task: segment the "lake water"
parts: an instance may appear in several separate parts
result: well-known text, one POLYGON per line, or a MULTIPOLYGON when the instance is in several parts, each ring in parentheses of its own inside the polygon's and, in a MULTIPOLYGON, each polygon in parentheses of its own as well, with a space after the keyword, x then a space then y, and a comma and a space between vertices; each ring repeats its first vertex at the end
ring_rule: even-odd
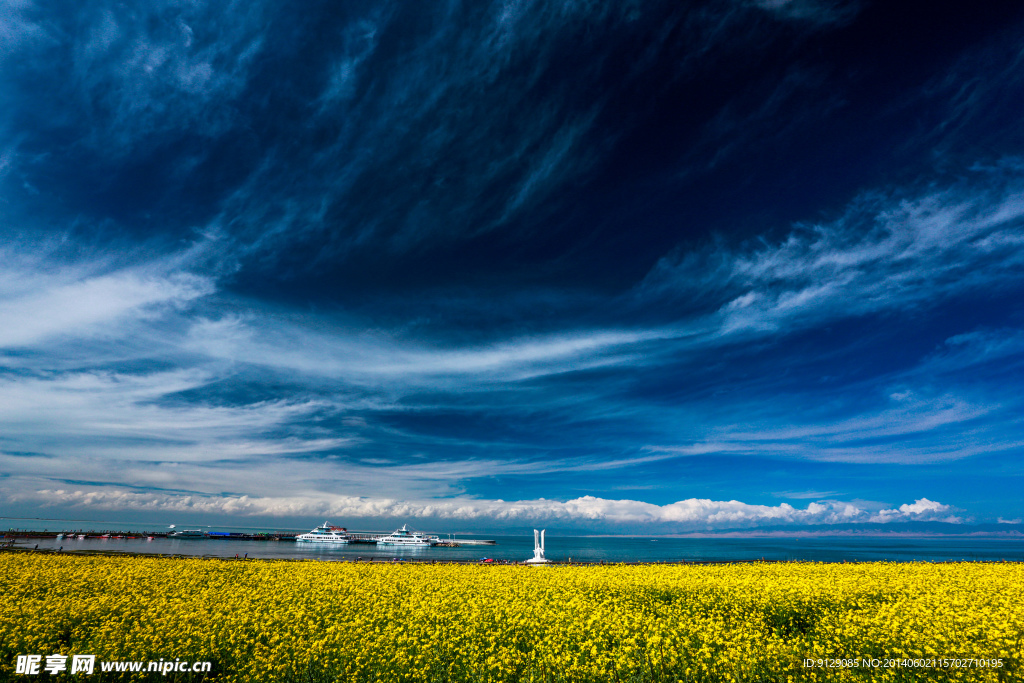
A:
MULTIPOLYGON (((650 562, 793 561, 838 562, 847 561, 1024 561, 1024 540, 1017 538, 965 537, 852 537, 848 536, 788 538, 700 538, 547 536, 547 558, 556 561, 593 562, 650 562)), ((324 545, 287 541, 199 540, 160 538, 152 539, 42 539, 17 542, 20 547, 32 547, 38 542, 40 550, 62 548, 66 551, 102 551, 228 557, 273 558, 339 560, 403 558, 421 560, 472 562, 486 557, 498 560, 522 561, 533 556, 533 534, 517 536, 479 536, 497 541, 497 545, 465 546, 458 548, 417 548, 381 547, 366 544, 324 545)), ((23 520, 2 520, 3 527, 100 530, 89 524, 27 523, 23 520)), ((142 525, 118 524, 121 531, 142 530, 142 525)))

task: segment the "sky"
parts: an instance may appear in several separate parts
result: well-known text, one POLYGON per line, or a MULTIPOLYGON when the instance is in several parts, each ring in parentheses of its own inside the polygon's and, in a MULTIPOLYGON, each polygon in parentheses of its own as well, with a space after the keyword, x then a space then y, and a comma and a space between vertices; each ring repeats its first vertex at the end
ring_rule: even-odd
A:
POLYGON ((568 533, 683 533, 709 530, 918 528, 1024 530, 1024 42, 1024 8, 1018 3, 853 2, 822 0, 547 2, 127 2, 48 3, 2 0, 0 4, 0 514, 9 516, 311 526, 326 519, 351 528, 522 529, 540 526, 568 533))

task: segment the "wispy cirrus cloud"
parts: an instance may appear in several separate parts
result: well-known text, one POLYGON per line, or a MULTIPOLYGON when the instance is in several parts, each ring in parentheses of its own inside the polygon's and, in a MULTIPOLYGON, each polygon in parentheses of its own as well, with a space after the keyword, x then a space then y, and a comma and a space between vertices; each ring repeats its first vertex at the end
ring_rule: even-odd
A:
MULTIPOLYGON (((152 148, 158 136, 170 133, 180 135, 188 130, 214 137, 231 124, 232 112, 227 105, 247 84, 249 69, 262 44, 263 19, 260 2, 247 7, 247 11, 225 16, 214 7, 157 1, 129 12, 111 2, 79 8, 73 15, 46 13, 32 2, 7 4, 11 18, 9 40, 17 44, 21 72, 58 68, 65 75, 60 84, 60 96, 75 103, 76 114, 90 121, 89 134, 77 142, 101 150, 105 156, 123 157, 137 151, 140 144, 152 148)), ((54 106, 39 107, 40 124, 53 130, 76 123, 54 106)), ((21 106, 10 106, 8 111, 15 115, 21 106)))
POLYGON ((323 406, 314 402, 270 401, 241 406, 216 406, 168 400, 175 395, 206 386, 215 376, 199 370, 176 370, 167 372, 132 374, 92 371, 34 377, 17 374, 0 377, 0 420, 5 448, 23 448, 26 442, 64 457, 93 457, 139 461, 154 460, 197 461, 243 456, 251 453, 274 454, 338 448, 346 442, 345 438, 316 436, 302 441, 292 434, 279 431, 323 406))
MULTIPOLYGON (((234 360, 336 374, 353 379, 476 376, 516 381, 539 375, 604 366, 633 366, 660 362, 661 353, 700 352, 737 339, 777 336, 860 316, 933 307, 953 298, 1012 287, 1024 278, 1024 189, 1018 181, 1001 193, 970 187, 953 187, 903 199, 871 194, 857 199, 840 219, 826 224, 797 224, 784 240, 773 243, 759 242, 740 248, 720 242, 713 247, 660 261, 633 293, 621 300, 624 309, 633 313, 671 301, 688 300, 678 319, 654 325, 585 330, 575 329, 498 340, 473 347, 439 341, 436 346, 404 340, 399 331, 355 332, 342 321, 329 333, 275 319, 271 330, 258 313, 200 320, 191 330, 188 344, 197 351, 234 360), (317 348, 315 360, 305 354, 308 348, 317 348)), ((362 323, 351 319, 347 324, 358 328, 362 323)))
MULTIPOLYGON (((685 405, 670 410, 616 397, 625 376, 672 360, 696 362, 736 338, 767 338, 851 316, 930 303, 923 282, 940 281, 939 296, 995 285, 1015 276, 1021 209, 1014 194, 984 206, 949 191, 888 208, 872 205, 878 231, 860 239, 850 218, 812 229, 800 225, 785 242, 748 251, 725 249, 687 273, 677 264, 667 279, 664 262, 638 291, 655 301, 701 282, 748 291, 728 304, 657 326, 590 330, 572 329, 472 344, 429 343, 352 316, 284 316, 272 308, 225 296, 213 278, 188 271, 198 260, 176 256, 113 269, 100 262, 83 265, 8 253, 11 268, 0 299, 12 322, 6 343, 45 350, 48 338, 85 339, 100 329, 112 358, 168 364, 178 369, 125 372, 107 368, 56 372, 65 351, 18 362, 19 373, 4 376, 0 417, 7 451, 34 450, 82 458, 76 468, 86 479, 100 478, 113 463, 142 486, 167 486, 169 462, 180 487, 206 495, 207 462, 235 461, 242 468, 274 469, 273 458, 309 457, 312 476, 293 476, 286 465, 275 480, 299 491, 314 492, 328 483, 352 492, 387 481, 393 489, 442 496, 457 495, 489 477, 518 478, 635 469, 690 456, 736 456, 853 463, 929 463, 1021 448, 1021 441, 1009 435, 1016 400, 933 388, 928 377, 1021 354, 1015 331, 958 334, 914 369, 886 377, 887 387, 872 405, 837 406, 832 410, 798 408, 778 399, 753 407, 742 401, 698 428, 677 427, 695 422, 685 405), (567 426, 626 420, 651 447, 631 457, 627 440, 617 439, 620 451, 598 457, 517 458, 511 449, 492 459, 463 455, 411 464, 404 450, 474 445, 480 449, 502 437, 429 435, 396 414, 452 411, 483 418, 496 410, 520 416, 547 430, 535 415, 543 408, 567 426), (232 384, 239 373, 262 381, 288 376, 289 395, 271 401, 240 395, 227 404, 195 399, 214 386, 232 384), (403 454, 393 460, 360 450, 378 439, 402 439, 403 454), (458 406, 458 393, 501 388, 503 399, 458 406), (562 385, 561 376, 600 370, 612 383, 562 385), (820 291, 831 280, 842 281, 854 304, 846 306, 838 292, 803 297, 804 290, 820 291), (147 350, 134 341, 141 336, 161 340, 147 350), (987 260, 991 266, 969 275, 969 264, 987 260), (678 440, 650 439, 671 427, 678 440), (208 313, 227 304, 232 313, 214 318, 208 313), (414 406, 405 399, 428 391, 414 406), (40 311, 45 323, 32 322, 40 311)), ((11 470, 25 477, 62 478, 49 464, 10 459, 11 470)), ((230 478, 253 495, 266 495, 258 479, 234 472, 230 478)), ((537 443, 563 444, 540 431, 537 443)))
POLYGON ((847 23, 853 19, 862 7, 862 3, 857 1, 841 0, 754 0, 753 4, 781 19, 825 25, 847 23))
POLYGON ((992 9, 969 31, 939 9, 926 36, 905 9, 821 0, 751 0, 693 5, 668 2, 325 5, 300 12, 260 0, 244 5, 161 2, 136 7, 108 2, 54 9, 17 0, 0 9, 0 454, 5 490, 85 491, 99 505, 104 491, 156 496, 146 504, 179 506, 186 495, 213 509, 219 496, 242 512, 252 499, 266 510, 329 510, 340 498, 392 513, 454 502, 495 520, 503 507, 574 519, 738 520, 868 518, 887 510, 908 519, 955 514, 919 501, 953 501, 954 487, 912 489, 910 508, 817 502, 803 510, 726 501, 831 498, 825 488, 872 500, 899 499, 885 482, 952 479, 976 465, 1012 477, 1020 444, 1024 360, 1015 303, 1024 284, 1024 166, 1013 98, 1021 89, 1020 13, 992 9), (618 490, 648 491, 677 507, 610 500, 618 490), (913 60, 877 37, 894 31, 916 38, 913 60))
MULTIPOLYGON (((702 437, 687 445, 647 447, 653 453, 673 453, 683 456, 731 455, 755 456, 828 462, 924 464, 963 459, 981 455, 1012 452, 1024 448, 1024 439, 1019 438, 1020 425, 1024 422, 1019 416, 1020 402, 1015 396, 1002 393, 997 397, 986 391, 977 398, 935 391, 932 361, 927 360, 914 369, 886 378, 891 384, 887 393, 879 386, 867 406, 863 401, 855 408, 835 399, 832 405, 747 405, 742 423, 720 424, 708 429, 702 437)), ((946 372, 964 373, 971 363, 965 360, 962 366, 946 366, 946 372)), ((977 387, 963 391, 977 394, 977 387)), ((972 361, 982 362, 971 354, 972 361)))
POLYGON ((529 99, 551 64, 546 57, 583 24, 627 25, 625 8, 569 6, 513 10, 506 2, 480 7, 471 20, 457 12, 434 24, 413 50, 396 54, 384 50, 409 16, 393 7, 378 6, 347 27, 327 79, 313 95, 319 106, 310 124, 317 142, 303 138, 277 141, 247 178, 226 200, 216 223, 241 236, 253 268, 280 260, 306 242, 320 242, 312 268, 372 244, 396 255, 429 247, 432 241, 470 238, 495 230, 526 209, 534 209, 561 186, 584 175, 611 141, 588 139, 606 99, 584 94, 608 66, 604 59, 591 62, 577 84, 545 94, 543 103, 531 105, 531 116, 513 121, 503 112, 509 104, 529 99), (296 153, 303 153, 308 173, 295 174, 283 184, 278 171, 296 153), (375 200, 379 192, 391 197, 386 206, 375 200), (437 221, 438 212, 451 216, 450 220, 437 221), (344 228, 338 231, 337 219, 343 215, 344 228))
POLYGON ((444 383, 445 378, 458 378, 462 381, 515 382, 538 376, 617 364, 636 356, 638 346, 675 336, 678 332, 661 329, 639 330, 623 329, 573 330, 501 340, 489 344, 469 346, 431 345, 382 330, 363 331, 357 324, 340 322, 332 333, 304 324, 275 320, 272 329, 257 311, 251 315, 199 320, 189 331, 186 348, 214 358, 334 376, 355 384, 378 384, 382 382, 415 385, 444 383))
POLYGON ((47 264, 44 259, 29 258, 23 253, 15 254, 8 250, 0 250, 0 321, 0 347, 25 347, 54 338, 82 338, 110 333, 112 328, 132 318, 148 317, 159 307, 180 307, 215 291, 211 278, 181 270, 173 263, 152 262, 138 266, 110 267, 102 262, 47 264))
MULTIPOLYGON (((743 3, 677 13, 670 5, 622 3, 616 5, 511 3, 498 2, 477 6, 472 13, 443 10, 409 39, 404 28, 412 19, 407 8, 384 4, 365 10, 337 32, 342 36, 326 56, 330 65, 307 93, 288 83, 286 96, 317 103, 303 135, 269 139, 244 180, 221 202, 215 222, 237 237, 248 268, 303 277, 355 255, 372 256, 381 269, 392 267, 380 254, 417 259, 436 250, 488 238, 507 250, 526 240, 549 238, 539 230, 545 218, 566 207, 563 192, 572 192, 599 171, 601 163, 651 112, 636 106, 635 93, 651 81, 645 66, 663 52, 673 53, 672 66, 659 76, 655 90, 669 90, 688 78, 706 77, 712 65, 736 50, 772 37, 756 7, 743 3), (283 178, 279 172, 297 157, 304 161, 283 178), (508 111, 529 109, 529 116, 510 115, 508 111), (591 55, 583 61, 568 56, 584 52, 591 55), (572 79, 562 78, 566 66, 574 70, 572 79), (396 40, 408 48, 397 52, 396 40)), ((732 115, 718 118, 711 134, 724 144, 744 131, 751 102, 732 102, 732 115)), ((800 2, 769 8, 776 16, 826 17, 824 3, 800 2)), ((778 102, 786 102, 795 88, 816 89, 799 71, 778 93, 778 102)), ((834 22, 810 20, 800 30, 812 32, 834 22)))
POLYGON ((798 499, 813 499, 818 500, 831 498, 837 495, 837 491, 782 491, 772 493, 773 496, 781 498, 798 499))
MULTIPOLYGON (((718 310, 721 332, 775 333, 881 311, 925 307, 952 296, 965 295, 990 287, 1005 287, 1020 281, 1024 264, 1024 186, 1018 174, 1009 174, 1015 181, 1009 189, 993 193, 979 185, 947 188, 904 199, 875 194, 865 195, 852 204, 841 218, 830 223, 798 225, 781 241, 750 245, 745 251, 723 244, 663 260, 651 271, 639 290, 642 296, 693 297, 711 303, 716 296, 727 299, 718 310)), ((1006 182, 1006 176, 1000 172, 999 182, 1006 182)))
MULTIPOLYGON (((122 418, 139 423, 127 427, 121 422, 101 422, 110 415, 95 411, 84 417, 73 415, 69 425, 58 429, 52 440, 32 440, 42 452, 20 452, 21 433, 17 429, 5 437, 5 446, 0 452, 0 467, 17 477, 0 486, 2 490, 37 488, 86 481, 133 489, 172 490, 180 494, 215 496, 227 489, 258 497, 343 495, 357 496, 366 491, 387 490, 391 496, 407 496, 422 500, 464 495, 477 481, 499 477, 540 477, 621 471, 678 457, 674 454, 646 454, 614 460, 595 457, 500 458, 493 457, 409 459, 406 453, 395 453, 393 458, 365 457, 360 430, 352 429, 350 438, 309 428, 287 437, 288 426, 325 406, 297 405, 252 405, 237 409, 190 408, 146 414, 135 406, 122 418), (174 418, 188 424, 187 437, 180 424, 170 423, 174 418), (67 457, 74 457, 74 468, 68 469, 67 457)), ((25 429, 31 433, 38 425, 28 424, 25 429)))

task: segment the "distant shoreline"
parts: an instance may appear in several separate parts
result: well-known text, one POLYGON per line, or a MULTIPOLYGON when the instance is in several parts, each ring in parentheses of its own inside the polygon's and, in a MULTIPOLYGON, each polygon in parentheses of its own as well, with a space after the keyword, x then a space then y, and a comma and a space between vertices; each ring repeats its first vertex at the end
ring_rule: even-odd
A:
POLYGON ((552 560, 546 565, 531 565, 523 561, 512 561, 498 560, 491 563, 483 563, 478 560, 456 559, 391 558, 372 556, 357 559, 337 558, 230 557, 218 555, 169 554, 75 549, 58 551, 51 548, 41 549, 18 547, 0 547, 0 554, 36 554, 48 556, 148 558, 170 560, 194 559, 227 562, 277 562, 298 563, 315 562, 388 565, 399 564, 490 566, 514 566, 530 568, 559 567, 664 566, 712 566, 766 564, 832 564, 837 565, 866 564, 1024 564, 1024 560, 915 560, 899 561, 885 560, 843 561, 757 559, 707 560, 623 561, 568 561, 552 560))
POLYGON ((954 539, 959 538, 984 539, 988 538, 1001 540, 1012 539, 1024 540, 1024 533, 1016 530, 1000 531, 981 531, 958 533, 884 531, 852 531, 799 532, 718 532, 671 534, 599 534, 573 535, 572 538, 640 538, 663 539, 724 539, 735 538, 742 539, 775 538, 782 539, 819 538, 917 538, 954 539))

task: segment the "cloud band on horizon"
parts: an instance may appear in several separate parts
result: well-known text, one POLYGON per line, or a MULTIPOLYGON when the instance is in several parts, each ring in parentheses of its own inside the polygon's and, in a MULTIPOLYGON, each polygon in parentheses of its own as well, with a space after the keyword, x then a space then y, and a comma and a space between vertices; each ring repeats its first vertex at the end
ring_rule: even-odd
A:
POLYGON ((588 523, 610 528, 624 524, 682 531, 706 529, 734 529, 762 525, 880 524, 911 521, 933 521, 960 525, 964 520, 951 506, 924 499, 894 508, 837 501, 812 502, 802 509, 783 503, 777 506, 752 505, 737 501, 690 499, 660 506, 633 500, 608 500, 591 496, 565 501, 544 500, 516 501, 466 499, 415 501, 353 497, 289 498, 234 496, 189 496, 102 490, 40 490, 18 497, 23 500, 101 510, 122 510, 288 517, 319 517, 324 515, 344 519, 377 518, 410 518, 444 520, 479 520, 506 523, 588 523))

